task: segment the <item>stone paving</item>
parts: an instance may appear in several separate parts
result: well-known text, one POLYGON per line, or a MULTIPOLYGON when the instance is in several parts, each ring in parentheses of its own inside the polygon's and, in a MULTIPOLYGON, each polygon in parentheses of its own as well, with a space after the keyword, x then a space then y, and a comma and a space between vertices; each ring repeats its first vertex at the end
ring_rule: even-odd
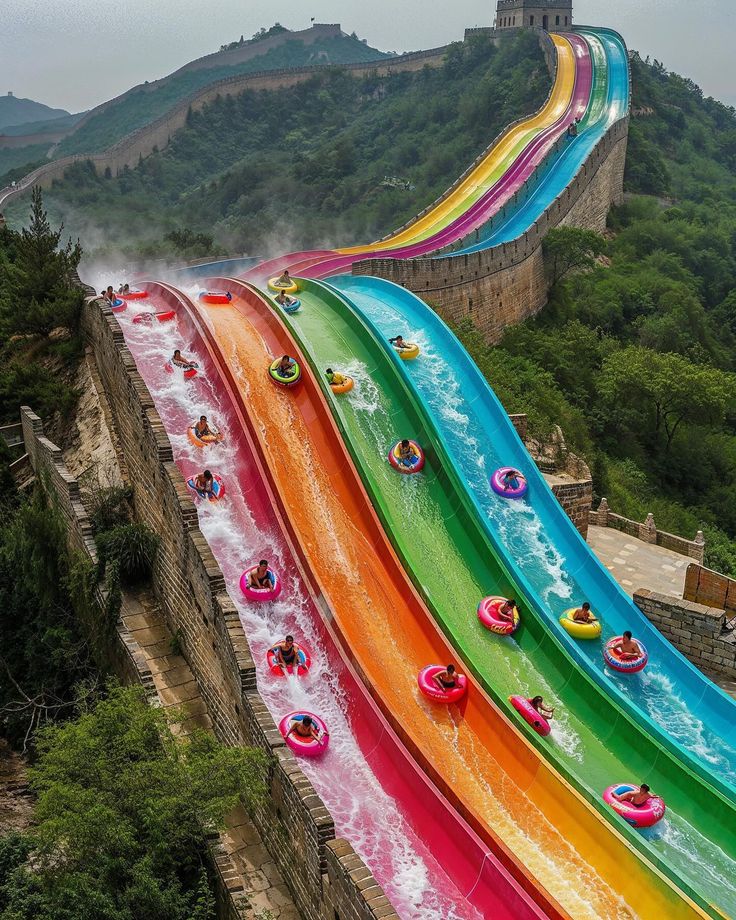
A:
POLYGON ((588 533, 588 543, 601 561, 626 592, 631 595, 640 588, 646 588, 654 592, 682 598, 687 567, 693 560, 667 549, 640 541, 615 529, 590 525, 588 533))

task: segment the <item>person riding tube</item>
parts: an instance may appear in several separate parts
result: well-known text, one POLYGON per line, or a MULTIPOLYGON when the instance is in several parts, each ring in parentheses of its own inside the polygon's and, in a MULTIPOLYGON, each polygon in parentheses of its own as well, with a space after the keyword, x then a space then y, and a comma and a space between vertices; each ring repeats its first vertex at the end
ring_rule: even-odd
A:
POLYGON ((464 674, 458 673, 453 664, 449 664, 444 668, 440 665, 428 665, 419 672, 417 680, 419 688, 423 695, 433 701, 447 704, 459 702, 465 695, 467 691, 467 679, 464 674))
POLYGON ((298 288, 296 284, 291 277, 288 269, 285 269, 279 277, 273 278, 268 281, 268 288, 276 292, 282 290, 289 294, 297 292, 298 288))
POLYGON ((301 301, 288 295, 284 289, 280 289, 279 292, 275 298, 275 302, 288 314, 296 313, 300 309, 301 301))
POLYGON ((329 743, 329 734, 323 721, 317 716, 312 713, 296 711, 288 714, 279 723, 279 729, 287 745, 298 755, 310 757, 318 757, 325 753, 329 743))
POLYGON ((206 499, 212 502, 219 500, 225 495, 225 487, 220 477, 206 468, 203 472, 187 480, 187 485, 199 498, 206 499))
POLYGON ((353 378, 334 371, 328 367, 325 373, 333 393, 338 394, 342 394, 348 392, 353 389, 354 383, 353 378))
POLYGON ((198 298, 201 302, 209 304, 219 304, 221 305, 230 303, 232 300, 232 295, 230 292, 218 291, 201 291, 198 296, 198 298))
POLYGON ((425 459, 424 454, 421 448, 416 442, 409 439, 404 439, 394 444, 389 452, 388 459, 392 467, 398 471, 405 474, 412 474, 420 472, 424 468, 425 459))
POLYGON ((278 643, 267 652, 267 659, 271 672, 276 676, 290 675, 295 673, 299 676, 306 674, 311 666, 311 659, 306 649, 296 643, 292 635, 287 635, 284 640, 278 643))
POLYGON ((491 478, 491 486, 494 492, 505 498, 513 498, 515 499, 523 497, 526 493, 528 486, 527 480, 520 471, 514 468, 505 467, 495 471, 491 478))
POLYGON ((509 696, 509 701, 514 708, 522 717, 540 736, 545 737, 549 735, 551 731, 550 721, 555 709, 546 707, 542 696, 536 696, 530 699, 519 695, 509 696))
POLYGON ((520 621, 516 600, 495 596, 490 596, 482 600, 478 607, 477 614, 480 621, 485 627, 496 634, 505 636, 513 634, 518 628, 520 621))
POLYGON ((614 637, 607 642, 604 648, 603 653, 606 664, 613 669, 622 673, 636 673, 642 671, 648 663, 648 654, 644 645, 633 638, 631 632, 627 630, 620 636, 614 637))
POLYGON ((644 828, 651 827, 660 821, 664 816, 666 809, 665 804, 662 798, 651 793, 649 786, 642 783, 638 788, 631 784, 618 784, 608 787, 603 794, 603 799, 614 811, 635 828, 644 828))
POLYGON ((182 355, 180 350, 176 349, 166 366, 167 371, 171 373, 176 368, 181 370, 185 379, 190 379, 197 375, 198 363, 189 360, 182 355))
POLYGON ((560 618, 559 622, 567 632, 575 638, 584 639, 595 639, 601 635, 602 628, 600 620, 592 613, 589 602, 584 602, 580 607, 567 609, 560 618))
POLYGON ((415 343, 410 343, 405 341, 401 334, 389 339, 389 344, 391 344, 400 356, 402 360, 411 360, 417 357, 420 353, 420 347, 415 343))
POLYGON ((279 385, 286 387, 294 386, 301 378, 301 370, 298 363, 292 359, 288 355, 284 355, 281 359, 277 359, 269 366, 269 374, 272 380, 279 385))
POLYGON ((214 426, 210 426, 206 416, 202 415, 199 420, 195 425, 190 427, 187 431, 190 441, 198 447, 204 447, 209 444, 219 443, 223 440, 223 436, 214 426))
POLYGON ((259 563, 243 572, 240 581, 240 589, 249 600, 260 601, 269 601, 274 600, 280 595, 282 587, 280 580, 274 571, 270 569, 268 560, 261 559, 259 563))

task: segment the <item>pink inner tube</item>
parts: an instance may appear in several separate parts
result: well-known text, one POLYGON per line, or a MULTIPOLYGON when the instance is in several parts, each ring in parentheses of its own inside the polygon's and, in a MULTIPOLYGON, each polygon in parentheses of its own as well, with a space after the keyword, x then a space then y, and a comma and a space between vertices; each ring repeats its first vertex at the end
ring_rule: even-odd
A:
POLYGON ((219 475, 213 473, 213 492, 210 497, 195 487, 195 477, 188 479, 186 485, 200 498, 205 499, 209 498, 209 501, 214 502, 219 500, 225 496, 225 486, 219 475))
POLYGON ((604 659, 607 665, 613 669, 621 673, 636 673, 642 671, 646 666, 648 662, 648 654, 643 644, 638 639, 637 642, 643 654, 635 658, 623 658, 613 651, 613 647, 622 640, 621 636, 611 638, 607 641, 603 650, 604 659))
MULTIPOLYGON (((304 646, 299 645, 297 656, 298 663, 297 670, 297 676, 303 676, 307 674, 311 666, 311 657, 309 652, 304 646)), ((268 665, 271 672, 274 676, 279 677, 284 676, 284 670, 278 663, 274 645, 268 651, 266 656, 268 665)), ((294 669, 292 665, 286 665, 286 672, 290 675, 294 674, 294 669)))
POLYGON ((414 441, 410 439, 410 444, 418 454, 413 460, 409 466, 399 460, 398 451, 401 442, 397 441, 392 447, 388 455, 388 459, 390 464, 394 469, 403 474, 412 474, 420 472, 423 468, 425 464, 425 456, 420 446, 414 441))
POLYGON ((295 711, 284 716, 279 723, 279 730, 284 738, 288 747, 298 755, 308 757, 318 757, 324 754, 329 744, 329 734, 324 723, 319 717, 312 713, 304 711, 295 711), (313 739, 302 739, 294 732, 286 737, 294 721, 299 721, 306 715, 310 716, 318 731, 320 736, 319 740, 313 739))
POLYGON ((240 587, 242 592, 249 600, 258 601, 271 601, 276 599, 281 593, 282 587, 279 577, 269 567, 267 574, 272 585, 271 589, 265 588, 253 588, 248 586, 248 575, 257 569, 257 565, 250 567, 244 571, 240 579, 240 587))
POLYGON ((513 623, 499 617, 498 610, 505 602, 507 598, 491 596, 483 599, 479 604, 477 612, 478 618, 485 627, 491 631, 500 635, 511 635, 516 631, 520 623, 520 618, 516 607, 514 608, 513 623))
POLYGON ((135 289, 131 289, 126 294, 117 295, 125 298, 123 299, 129 300, 144 299, 149 297, 148 292, 143 290, 135 289))
POLYGON ((627 802, 621 802, 614 798, 614 793, 620 795, 627 792, 636 791, 637 787, 631 784, 619 784, 608 787, 603 794, 603 800, 618 814, 634 827, 639 828, 645 828, 653 826, 663 818, 666 810, 664 800, 657 796, 651 796, 646 805, 638 807, 627 802))
POLYGON ((527 493, 528 485, 526 478, 516 468, 504 467, 495 471, 492 476, 490 481, 493 491, 502 497, 519 499, 527 493), (503 484, 503 476, 509 472, 514 473, 519 483, 516 488, 505 488, 503 484))
POLYGON ((458 702, 467 693, 467 680, 464 674, 457 677, 455 688, 441 690, 434 679, 437 675, 446 669, 440 665, 428 665, 419 672, 417 679, 419 688, 423 695, 436 702, 449 704, 458 702))
POLYGON ((229 292, 217 291, 201 291, 198 296, 200 301, 210 304, 227 304, 232 300, 232 296, 229 292))
POLYGON ((525 697, 516 695, 509 697, 509 701, 516 710, 522 717, 540 736, 545 737, 549 735, 551 731, 551 727, 546 719, 538 713, 529 700, 525 697))

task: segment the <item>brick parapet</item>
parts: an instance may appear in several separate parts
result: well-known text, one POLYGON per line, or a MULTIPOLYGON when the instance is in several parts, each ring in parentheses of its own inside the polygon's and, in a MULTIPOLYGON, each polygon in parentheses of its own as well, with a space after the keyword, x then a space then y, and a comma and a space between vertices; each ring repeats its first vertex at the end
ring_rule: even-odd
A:
POLYGON ((683 598, 688 601, 705 605, 725 611, 730 617, 736 613, 736 580, 706 568, 698 563, 692 563, 687 567, 683 598))
POLYGON ((490 343, 498 342, 506 328, 536 314, 546 304, 547 290, 542 251, 543 239, 549 231, 560 225, 573 225, 603 231, 610 205, 621 200, 629 120, 625 117, 611 126, 567 187, 532 226, 518 239, 475 253, 434 258, 426 257, 412 260, 372 259, 354 263, 352 270, 355 275, 375 275, 395 282, 418 294, 455 323, 469 316, 490 343))
MULTIPOLYGON (((94 356, 128 469, 138 518, 148 524, 161 539, 153 580, 154 590, 170 631, 179 638, 219 739, 228 744, 249 744, 266 752, 271 759, 268 799, 255 809, 253 819, 268 849, 284 877, 304 918, 322 920, 326 895, 324 887, 328 866, 327 844, 335 839, 334 820, 285 743, 261 696, 257 693, 256 668, 236 609, 225 588, 224 577, 198 525, 197 513, 174 460, 172 448, 151 396, 126 346, 115 315, 97 300, 88 299, 83 312, 83 328, 94 356)), ((355 910, 360 920, 384 916, 365 901, 354 881, 337 874, 329 891, 341 917, 355 910)))
POLYGON ((718 673, 732 678, 736 677, 736 643, 732 633, 726 630, 726 616, 723 610, 642 589, 634 593, 633 600, 644 614, 679 651, 701 670, 718 673))

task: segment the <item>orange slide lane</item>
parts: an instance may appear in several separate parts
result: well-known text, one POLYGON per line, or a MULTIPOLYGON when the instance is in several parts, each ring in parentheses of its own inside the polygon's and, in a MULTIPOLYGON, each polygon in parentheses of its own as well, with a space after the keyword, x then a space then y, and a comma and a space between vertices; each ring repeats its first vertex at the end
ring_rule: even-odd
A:
POLYGON ((198 323, 259 452, 292 542, 318 594, 322 594, 341 644, 407 748, 450 801, 550 916, 679 918, 704 915, 649 863, 641 859, 533 749, 472 679, 468 695, 460 707, 433 706, 419 694, 415 675, 425 664, 450 662, 454 656, 403 570, 375 514, 316 381, 307 372, 308 364, 263 297, 246 284, 227 280, 234 301, 226 306, 197 304, 198 323), (266 371, 273 358, 287 353, 299 360, 304 376, 298 387, 286 391, 273 385, 266 371))

